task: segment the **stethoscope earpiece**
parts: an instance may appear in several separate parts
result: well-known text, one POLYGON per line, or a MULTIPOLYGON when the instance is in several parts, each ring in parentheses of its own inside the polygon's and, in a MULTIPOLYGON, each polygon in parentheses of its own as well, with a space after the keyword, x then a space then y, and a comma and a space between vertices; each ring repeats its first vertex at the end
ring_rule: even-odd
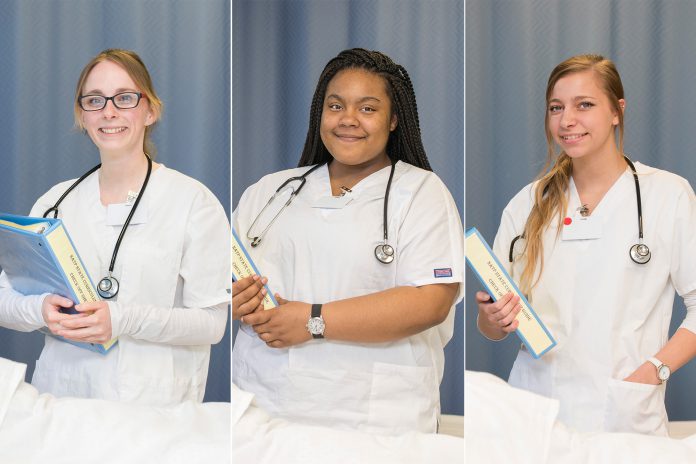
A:
POLYGON ((111 276, 107 276, 102 279, 99 283, 97 287, 98 292, 101 297, 106 299, 110 299, 117 295, 119 290, 119 282, 115 277, 111 276))
POLYGON ((638 264, 644 264, 648 262, 651 258, 651 253, 648 246, 642 243, 638 243, 631 247, 629 253, 632 260, 638 264))
POLYGON ((387 264, 391 263, 394 259, 394 249, 388 244, 384 243, 376 246, 375 251, 375 255, 378 261, 382 263, 387 264))

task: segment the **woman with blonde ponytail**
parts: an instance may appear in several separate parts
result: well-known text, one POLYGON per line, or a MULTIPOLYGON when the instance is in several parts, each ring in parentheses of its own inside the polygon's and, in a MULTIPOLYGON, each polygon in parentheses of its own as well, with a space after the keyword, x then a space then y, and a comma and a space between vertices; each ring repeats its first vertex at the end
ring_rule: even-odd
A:
MULTIPOLYGON (((563 61, 552 72, 547 83, 545 127, 548 149, 547 165, 537 179, 516 195, 504 210, 493 248, 558 342, 556 347, 537 361, 521 347, 509 378, 512 385, 560 400, 559 419, 580 431, 619 431, 667 435, 667 417, 664 404, 665 382, 673 373, 696 355, 696 224, 696 198, 686 179, 630 160, 623 152, 625 99, 621 80, 613 62, 598 55, 578 55, 563 61), (675 291, 684 298, 688 314, 674 336, 668 340, 668 331, 675 291), (629 251, 637 242, 650 246, 648 261, 635 260, 629 251)), ((488 339, 499 340, 518 328, 519 299, 509 294, 495 302, 485 292, 477 292, 479 329, 488 339)))

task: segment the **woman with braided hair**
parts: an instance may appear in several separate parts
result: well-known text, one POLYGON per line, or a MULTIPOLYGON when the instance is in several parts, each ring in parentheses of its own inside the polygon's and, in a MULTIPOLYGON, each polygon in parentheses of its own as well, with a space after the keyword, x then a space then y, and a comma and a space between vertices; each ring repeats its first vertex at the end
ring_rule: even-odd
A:
POLYGON ((260 406, 273 415, 295 421, 391 434, 413 431, 436 432, 439 410, 439 388, 444 366, 443 348, 453 334, 454 306, 462 279, 463 236, 459 214, 448 190, 431 170, 422 143, 414 91, 407 71, 382 53, 360 49, 345 50, 325 65, 312 100, 308 133, 298 168, 267 175, 245 191, 233 216, 234 227, 264 277, 245 278, 233 284, 233 316, 242 321, 233 352, 233 381, 241 388, 254 393, 260 406), (264 282, 276 292, 279 308, 263 311, 264 282), (268 202, 281 184, 292 178, 289 184, 279 190, 279 198, 268 202), (289 188, 303 189, 292 197, 289 188))

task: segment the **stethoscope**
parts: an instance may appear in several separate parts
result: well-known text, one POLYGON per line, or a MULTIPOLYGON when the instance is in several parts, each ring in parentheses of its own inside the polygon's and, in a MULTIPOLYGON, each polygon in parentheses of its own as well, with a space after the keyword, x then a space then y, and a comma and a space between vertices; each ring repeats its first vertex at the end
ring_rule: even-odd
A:
MULTIPOLYGON (((266 232, 277 218, 290 204, 302 189, 306 181, 307 176, 324 164, 318 164, 310 169, 300 176, 290 177, 279 186, 263 208, 257 215, 248 230, 246 236, 251 242, 251 247, 257 247, 261 241, 266 232), (291 185, 292 190, 288 199, 263 230, 257 236, 252 236, 251 232, 264 212, 287 185, 298 181, 300 182, 296 189, 291 185)), ((392 160, 390 173, 386 187, 383 211, 383 242, 377 245, 374 251, 375 256, 378 261, 385 264, 391 263, 395 257, 395 250, 388 242, 388 229, 387 225, 388 207, 388 200, 396 162, 392 160)))
MULTIPOLYGON (((112 275, 116 259, 122 240, 141 199, 148 184, 152 168, 152 161, 148 154, 145 154, 148 162, 148 169, 143 184, 130 212, 122 228, 114 248, 109 268, 108 269, 108 275, 100 280, 97 286, 97 291, 102 298, 110 299, 116 296, 119 291, 119 281, 112 275)), ((43 215, 44 219, 49 213, 53 212, 53 217, 57 219, 58 213, 58 207, 68 194, 85 179, 101 167, 101 163, 91 169, 74 182, 62 195, 52 207, 47 210, 43 215)))
MULTIPOLYGON (((635 184, 637 206, 638 224, 639 238, 637 243, 630 247, 629 252, 630 257, 636 264, 645 264, 651 260, 651 253, 649 247, 643 243, 643 232, 642 205, 639 181, 636 169, 634 165, 630 159, 624 155, 625 160, 631 169, 635 184)), ((511 241, 509 252, 509 262, 513 262, 513 255, 515 244, 522 236, 518 235, 511 241)))

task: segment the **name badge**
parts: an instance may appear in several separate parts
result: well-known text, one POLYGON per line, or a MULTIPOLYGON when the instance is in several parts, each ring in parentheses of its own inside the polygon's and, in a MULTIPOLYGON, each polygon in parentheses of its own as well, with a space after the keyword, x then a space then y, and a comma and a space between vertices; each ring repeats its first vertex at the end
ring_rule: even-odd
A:
POLYGON ((312 204, 312 208, 333 209, 342 209, 353 200, 352 196, 348 194, 340 196, 327 196, 316 198, 312 204))
POLYGON ((602 234, 602 224, 599 218, 592 216, 588 216, 584 217, 577 212, 573 217, 566 217, 563 224, 562 237, 562 241, 600 239, 602 234))
MULTIPOLYGON (((126 203, 121 203, 119 204, 111 204, 107 206, 106 224, 112 226, 123 226, 131 210, 133 205, 126 203)), ((130 223, 132 225, 147 223, 147 210, 144 204, 141 203, 136 210, 130 223)))

